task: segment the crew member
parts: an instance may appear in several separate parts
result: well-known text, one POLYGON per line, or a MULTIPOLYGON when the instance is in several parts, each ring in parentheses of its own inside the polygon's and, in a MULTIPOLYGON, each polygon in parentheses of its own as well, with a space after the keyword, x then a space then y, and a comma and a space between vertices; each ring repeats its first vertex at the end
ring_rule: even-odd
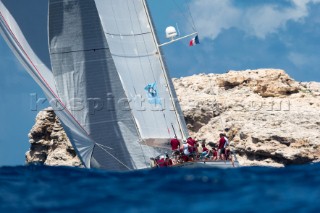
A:
POLYGON ((196 150, 196 143, 197 143, 193 138, 189 137, 188 136, 187 142, 190 146, 189 147, 189 151, 190 153, 194 153, 196 150))
POLYGON ((171 139, 170 143, 171 145, 172 151, 178 151, 180 148, 180 142, 176 137, 172 139, 171 139))
POLYGON ((224 160, 225 151, 225 147, 224 149, 226 141, 223 133, 220 133, 220 139, 218 143, 218 153, 219 159, 224 160))

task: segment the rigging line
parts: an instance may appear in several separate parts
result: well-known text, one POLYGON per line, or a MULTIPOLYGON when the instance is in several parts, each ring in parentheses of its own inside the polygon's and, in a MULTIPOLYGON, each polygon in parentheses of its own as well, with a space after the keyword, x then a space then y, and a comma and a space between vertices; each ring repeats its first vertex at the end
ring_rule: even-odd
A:
POLYGON ((126 167, 128 170, 133 170, 130 168, 126 165, 120 160, 105 149, 97 143, 95 144, 99 147, 113 158, 122 165, 126 167))
MULTIPOLYGON (((127 169, 131 170, 133 169, 131 169, 118 159, 109 152, 103 148, 104 147, 97 143, 96 143, 98 147, 99 147, 116 160, 127 168, 127 169)), ((118 32, 120 32, 117 21, 116 16, 116 14, 114 8, 114 1, 112 1, 111 4, 112 11, 114 15, 113 14, 115 24, 116 24, 118 32)), ((135 122, 134 119, 131 108, 130 109, 130 113, 134 122, 135 122)), ((121 82, 122 82, 122 80, 121 76, 117 71, 117 73, 119 77, 121 82)), ((125 51, 123 45, 121 44, 122 51, 125 53, 125 51)), ((127 61, 126 60, 126 65, 129 70, 129 66, 127 61)), ((126 88, 123 88, 125 93, 123 94, 128 95, 125 89, 126 88)), ((112 115, 113 119, 115 119, 114 116, 115 115, 112 115)), ((136 128, 137 128, 137 124, 135 123, 136 128)), ((134 88, 134 90, 136 94, 136 90, 134 88)), ((112 55, 111 51, 110 49, 110 52, 112 55)), ((137 131, 138 133, 139 135, 139 131, 137 131)), ((115 66, 117 65, 115 64, 114 64, 115 66)), ((109 43, 108 46, 109 48, 109 43)), ((108 40, 107 41, 108 43, 108 40)), ((131 74, 130 75, 131 77, 131 74)))
MULTIPOLYGON (((137 122, 138 122, 134 115, 134 113, 130 106, 130 110, 133 121, 137 131, 138 137, 141 141, 142 140, 142 136, 137 122)), ((128 72, 129 70, 128 75, 130 76, 131 84, 134 85, 134 78, 132 77, 132 73, 128 62, 126 58, 124 59, 127 67, 128 72)), ((116 15, 114 7, 114 1, 112 1, 111 7, 114 15, 114 20, 116 24, 118 32, 120 32, 120 30, 117 22, 116 15)), ((132 16, 129 7, 129 3, 128 1, 126 2, 129 13, 129 15, 132 28, 133 26, 132 16)), ((147 164, 147 162, 145 158, 145 154, 140 144, 140 147, 142 151, 142 154, 145 160, 146 166, 147 164)), ((137 50, 138 48, 138 47, 136 43, 136 34, 133 35, 133 36, 135 43, 137 50)), ((123 45, 123 42, 121 42, 121 46, 123 53, 125 53, 125 49, 123 45)), ((138 95, 135 87, 133 85, 134 92, 136 97, 138 97, 138 95)), ((142 67, 141 57, 139 57, 140 66, 142 67)), ((144 116, 142 116, 144 123, 146 123, 145 120, 144 116)), ((142 36, 143 38, 144 32, 143 34, 139 36, 142 36)), ((125 93, 127 94, 127 92, 125 89, 125 93)), ((148 32, 147 34, 149 34, 148 32)), ((141 31, 142 33, 142 30, 141 31)))
MULTIPOLYGON (((26 56, 27 58, 30 62, 37 72, 39 76, 43 81, 52 95, 56 97, 59 102, 60 102, 63 107, 64 105, 60 99, 59 99, 45 80, 42 76, 40 72, 39 72, 37 68, 31 60, 26 52, 23 48, 19 41, 18 40, 15 35, 11 30, 9 26, 7 25, 9 30, 12 34, 15 40, 19 47, 26 56)), ((66 110, 67 114, 69 114, 76 122, 80 127, 87 135, 87 137, 91 139, 88 132, 82 126, 74 117, 68 110, 67 108, 66 110)), ((98 146, 99 147, 104 150, 104 151, 108 153, 115 158, 112 154, 108 152, 102 147, 97 144, 98 146)), ((119 161, 122 164, 127 168, 130 170, 131 170, 130 168, 117 159, 115 160, 119 161)), ((4 19, 1 12, 0 11, 0 16, 4 19)), ((7 24, 6 21, 5 23, 7 24)), ((82 161, 82 158, 81 159, 82 161)))
MULTIPOLYGON (((132 19, 132 15, 129 7, 129 3, 127 0, 127 7, 129 14, 131 26, 133 28, 134 25, 132 19)), ((138 49, 138 47, 136 37, 137 34, 134 34, 133 39, 134 37, 134 44, 138 52, 139 47, 138 49)), ((141 68, 143 67, 142 64, 141 57, 143 56, 138 56, 135 58, 139 58, 139 63, 141 68)), ((152 32, 146 32, 148 33, 139 34, 143 36, 144 35, 149 34, 152 32)), ((148 57, 152 54, 148 54, 143 57, 148 57)), ((131 76, 132 86, 133 84, 134 86, 133 79, 131 76)), ((146 81, 146 80, 144 75, 142 75, 144 79, 145 83, 146 81)), ((145 119, 143 115, 142 117, 144 121, 145 124, 145 119)), ((134 89, 136 92, 135 86, 134 89)), ((141 96, 143 95, 141 94, 140 94, 141 96)), ((131 75, 131 72, 130 73, 131 75)))
MULTIPOLYGON (((130 108, 130 113, 132 117, 132 119, 135 125, 137 132, 139 138, 141 138, 141 136, 138 125, 137 126, 137 121, 134 116, 133 114, 133 110, 132 110, 130 106, 130 108)), ((116 24, 118 32, 120 32, 120 30, 117 22, 116 15, 114 8, 114 1, 112 1, 111 5, 112 11, 114 15, 114 21, 116 24)), ((129 71, 130 80, 131 80, 133 86, 133 80, 132 73, 129 71)), ((128 70, 130 70, 130 68, 127 60, 125 60, 126 66, 128 70)), ((134 86, 133 89, 136 97, 138 96, 137 92, 134 86)), ((121 47, 123 52, 125 53, 125 50, 123 46, 123 44, 121 41, 121 47)), ((125 94, 129 97, 128 93, 126 89, 124 89, 125 94)), ((122 82, 122 79, 119 73, 118 73, 120 77, 120 78, 122 82)), ((131 19, 131 14, 130 17, 131 19)), ((129 107, 130 105, 129 103, 129 107)), ((112 53, 111 54, 112 56, 112 53)))
MULTIPOLYGON (((168 75, 165 62, 163 57, 161 53, 161 49, 159 48, 155 30, 153 26, 152 19, 149 13, 147 2, 146 0, 141 0, 142 3, 145 11, 144 11, 147 17, 147 22, 148 20, 152 33, 152 38, 156 46, 156 50, 159 52, 159 56, 158 59, 160 63, 161 68, 161 72, 164 77, 166 82, 166 86, 167 86, 169 90, 168 92, 170 97, 169 98, 169 103, 172 98, 171 103, 174 108, 175 113, 177 121, 180 127, 180 131, 183 138, 184 135, 182 129, 180 118, 178 114, 176 104, 174 100, 174 93, 175 92, 171 91, 175 89, 171 86, 172 82, 168 75)), ((165 121, 168 129, 168 125, 166 120, 165 121)))
MULTIPOLYGON (((137 130, 138 136, 140 138, 142 138, 139 127, 137 123, 137 121, 133 114, 133 110, 131 110, 131 114, 135 125, 137 130)), ((113 0, 111 6, 112 10, 114 19, 114 21, 116 24, 118 32, 120 32, 117 21, 115 14, 116 15, 113 5, 115 5, 114 4, 113 0)), ((129 66, 128 61, 125 59, 126 66, 129 71, 129 74, 132 85, 133 85, 134 85, 133 80, 132 73, 130 71, 131 70, 129 66)), ((138 95, 135 87, 133 86, 133 89, 136 97, 138 97, 138 95)), ((121 42, 121 47, 123 52, 125 53, 125 51, 122 43, 121 42)), ((128 9, 130 14, 130 18, 132 26, 133 26, 130 10, 128 9)), ((125 89, 125 93, 128 95, 127 91, 125 89)), ((145 122, 145 118, 142 116, 144 120, 144 124, 145 122)), ((139 57, 139 59, 141 65, 141 60, 139 57)), ((127 5, 128 7, 128 3, 127 1, 127 5)), ((136 37, 134 36, 133 36, 134 38, 136 37)), ((111 54, 114 56, 112 53, 111 54)), ((141 66, 142 68, 142 65, 141 66)))
MULTIPOLYGON (((152 33, 152 29, 154 29, 152 25, 153 25, 152 20, 151 22, 151 18, 152 17, 148 16, 148 11, 147 4, 146 0, 141 0, 141 2, 145 10, 146 11, 144 11, 150 26, 151 30, 152 33)), ((162 110, 162 112, 166 126, 167 130, 169 128, 167 119, 166 118, 165 114, 165 110, 162 110)), ((155 80, 153 68, 151 64, 150 57, 149 60, 150 65, 153 75, 153 76, 155 80)), ((155 42, 154 42, 156 46, 156 50, 157 49, 157 45, 158 45, 156 41, 157 41, 155 37, 155 42)), ((164 75, 165 70, 162 70, 162 67, 161 70, 162 75, 164 75)), ((167 86, 170 90, 169 82, 167 84, 167 86)), ((159 57, 161 57, 161 53, 159 50, 159 57)), ((146 43, 144 39, 144 43, 146 47, 146 43)), ((160 60, 160 67, 161 65, 161 58, 160 60)), ((169 97, 170 95, 169 99, 171 97, 169 91, 169 97)), ((163 77, 166 79, 166 76, 163 77)), ((175 107, 174 105, 173 103, 173 107, 175 107)), ((163 107, 162 104, 161 107, 163 107)), ((141 29, 141 24, 140 27, 141 29)), ((168 79, 166 80, 168 81, 168 79)), ((169 102, 170 104, 170 101, 169 102)))
MULTIPOLYGON (((129 1, 127 1, 127 7, 129 14, 130 21, 132 29, 134 29, 134 26, 132 18, 132 14, 130 10, 129 3, 129 1)), ((141 152, 144 158, 146 166, 147 166, 148 163, 147 162, 144 150, 143 149, 142 145, 139 140, 138 142, 140 146, 141 152)), ((134 116, 133 117, 135 120, 136 127, 138 131, 139 137, 140 140, 143 141, 142 136, 140 132, 139 126, 137 125, 137 121, 134 116)), ((134 34, 133 36, 134 40, 134 44, 138 52, 138 47, 136 37, 139 34, 134 34)), ((141 58, 139 55, 138 60, 139 58, 139 63, 141 68, 143 67, 142 64, 141 58)), ((146 32, 148 33, 143 33, 138 36, 140 36, 145 37, 143 36, 152 33, 150 32, 146 32)), ((141 116, 143 120, 144 123, 146 123, 145 118, 144 116, 141 116)), ((131 79, 132 85, 134 85, 132 76, 130 79, 131 79)), ((143 75, 142 75, 145 82, 146 82, 145 76, 143 75)), ((134 2, 132 2, 134 7, 135 7, 134 2)), ((135 86, 134 88, 135 92, 136 92, 135 86)), ((131 72, 129 70, 130 74, 131 76, 131 72)), ((142 93, 141 96, 142 98, 142 93)), ((147 57, 149 57, 148 55, 147 57)), ((142 33, 142 30, 141 31, 142 33)), ((133 115, 133 112, 132 113, 133 115)))
MULTIPOLYGON (((131 13, 128 2, 127 1, 127 6, 129 13, 129 15, 132 28, 133 26, 133 22, 131 17, 131 13)), ((143 68, 142 63, 141 58, 142 57, 138 56, 139 60, 139 63, 142 69, 142 66, 143 68)), ((134 39, 135 43, 134 41, 135 46, 137 49, 138 50, 137 42, 136 40, 136 36, 134 36, 134 39)), ((147 83, 144 75, 142 75, 144 79, 145 83, 147 83)), ((150 55, 148 54, 146 55, 145 56, 145 57, 149 57, 151 54, 150 55)), ((135 7, 134 3, 133 1, 133 6, 135 7)), ((151 32, 148 32, 149 35, 151 32)), ((131 77, 132 81, 133 83, 133 80, 131 77)), ((141 27, 140 30, 142 31, 141 27)))
MULTIPOLYGON (((187 5, 191 19, 193 23, 194 27, 196 27, 192 14, 188 3, 187 5)), ((205 73, 209 73, 208 65, 209 64, 205 63, 202 62, 203 65, 204 63, 205 73)), ((209 79, 210 81, 210 85, 212 92, 213 97, 214 95, 214 93, 212 83, 211 78, 209 79)), ((221 115, 220 117, 220 125, 222 129, 223 127, 223 119, 221 115)), ((192 52, 193 58, 195 58, 194 56, 196 55, 192 52)), ((216 99, 214 96, 214 100, 216 103, 216 99)), ((173 0, 175 4, 176 4, 175 0, 173 0)), ((212 106, 213 108, 213 105, 212 106)))
MULTIPOLYGON (((168 130, 169 129, 168 122, 166 118, 166 115, 163 109, 164 109, 162 105, 162 103, 160 103, 160 105, 162 109, 161 109, 164 119, 167 129, 168 130)), ((171 137, 169 133, 168 132, 169 135, 169 139, 171 137)), ((165 106, 164 105, 164 107, 165 107, 165 106)))
MULTIPOLYGON (((152 65, 152 64, 149 57, 148 56, 148 60, 152 74, 153 80, 156 84, 157 83, 154 73, 154 71, 152 65)), ((133 3, 134 5, 136 16, 139 17, 139 15, 137 11, 137 9, 135 3, 133 3)), ((143 41, 145 49, 147 49, 147 47, 146 42, 144 37, 143 36, 143 41)), ((141 24, 139 20, 139 27, 142 32, 141 24)), ((149 83, 151 82, 147 82, 145 83, 149 83)), ((140 0, 142 1, 144 0, 140 0)))
MULTIPOLYGON (((191 24, 192 28, 196 33, 197 31, 195 27, 194 22, 192 17, 191 12, 190 13, 192 22, 190 22, 190 19, 185 15, 183 10, 181 8, 176 1, 177 0, 173 0, 173 2, 175 5, 180 11, 182 15, 186 20, 186 21, 190 23, 188 24, 191 24)), ((190 11, 189 6, 188 9, 190 11)), ((187 5, 188 7, 188 4, 187 5)))
MULTIPOLYGON (((133 29, 133 27, 134 25, 132 19, 132 15, 130 10, 128 0, 127 3, 127 7, 129 14, 131 25, 133 29)), ((135 46, 137 49, 138 51, 138 48, 135 34, 133 37, 135 42, 134 41, 135 46)), ((141 56, 137 56, 138 59, 139 57, 139 63, 142 69, 142 67, 141 56)), ((146 54, 148 55, 144 55, 144 57, 148 57, 152 54, 146 54)), ((145 81, 146 82, 145 76, 143 75, 142 75, 145 81)), ((152 32, 147 32, 149 33, 143 33, 145 34, 149 34, 152 32)), ((133 83, 133 79, 131 76, 131 80, 133 83)), ((134 6, 135 8, 135 5, 134 6)), ((142 30, 141 31, 142 33, 142 30)), ((130 73, 131 75, 131 72, 130 73)))
POLYGON ((164 118, 166 122, 167 129, 168 131, 167 130, 169 137, 170 139, 171 137, 169 130, 170 130, 168 124, 167 126, 167 121, 165 113, 163 113, 164 118))
MULTIPOLYGON (((157 84, 157 82, 155 77, 153 68, 152 64, 150 60, 150 57, 148 57, 148 61, 150 66, 151 71, 154 82, 157 84)), ((133 1, 133 4, 136 16, 139 17, 139 16, 136 5, 135 1, 133 1)), ((145 39, 146 38, 142 37, 145 49, 147 50, 148 49, 146 43, 145 39)), ((152 113, 154 118, 155 118, 154 120, 159 124, 154 113, 152 113)), ((139 26, 141 32, 142 30, 141 23, 139 19, 139 26)), ((142 5, 143 9, 144 9, 143 5, 143 1, 145 0, 140 0, 140 2, 142 5)), ((145 15, 147 16, 147 15, 144 10, 145 15)), ((145 80, 146 80, 144 75, 143 75, 145 80)), ((150 31, 151 33, 152 36, 152 31, 150 31)), ((141 68, 143 69, 143 65, 141 68)), ((145 83, 149 83, 151 82, 147 82, 145 83)), ((152 27, 151 25, 150 27, 152 27)), ((158 124, 157 126, 159 126, 158 124)), ((147 18, 148 20, 148 17, 147 18)))
MULTIPOLYGON (((140 129, 137 123, 138 123, 137 119, 134 116, 132 111, 132 115, 135 121, 135 124, 138 131, 139 137, 142 141, 142 136, 140 130, 140 129)), ((129 14, 129 16, 132 29, 134 25, 134 23, 133 25, 132 14, 129 7, 129 1, 127 1, 127 7, 129 14)), ((128 68, 130 77, 132 84, 133 85, 135 85, 134 82, 131 71, 129 70, 132 70, 128 68)), ((134 35, 133 38, 134 38, 134 42, 135 46, 137 49, 138 50, 137 40, 136 39, 136 35, 134 35)), ((142 64, 141 57, 137 57, 139 58, 139 63, 142 71, 142 64)), ((146 124, 146 121, 144 116, 141 116, 143 120, 143 123, 146 124)), ((138 95, 136 91, 136 88, 133 86, 135 92, 136 94, 136 98, 138 95)), ((145 76, 142 74, 144 81, 146 82, 145 76)), ((145 159, 145 154, 142 149, 142 153, 145 159)), ((141 98, 143 98, 142 94, 140 94, 141 96, 141 98)), ((146 33, 148 34, 152 33, 150 32, 146 33)), ((142 35, 142 36, 143 37, 145 34, 142 35)), ((135 3, 133 2, 132 2, 133 4, 135 3)), ((136 6, 134 5, 133 5, 134 7, 136 6)), ((147 57, 149 57, 148 55, 147 57)), ((141 31, 142 33, 142 30, 141 31)))
MULTIPOLYGON (((112 0, 111 5, 112 10, 113 14, 114 21, 117 27, 117 31, 120 33, 119 25, 118 24, 115 11, 114 6, 114 0, 112 0)), ((125 49, 123 45, 123 42, 119 42, 121 43, 121 48, 124 54, 126 53, 125 49)), ((125 63, 128 70, 130 70, 130 68, 127 60, 125 60, 125 63)), ((129 72, 130 78, 131 79, 133 79, 131 73, 132 72, 129 72)), ((135 94, 136 95, 137 95, 136 91, 134 88, 135 94)), ((110 51, 113 56, 114 54, 110 51)), ((119 72, 118 74, 120 75, 119 72)))
MULTIPOLYGON (((135 122, 135 125, 138 131, 139 137, 142 138, 139 127, 137 124, 137 121, 133 115, 133 111, 131 111, 132 116, 135 122)), ((120 32, 117 21, 115 17, 115 13, 116 14, 113 6, 114 4, 112 0, 112 10, 114 15, 114 19, 118 30, 118 32, 120 32)), ((130 16, 129 14, 131 25, 133 26, 132 18, 131 17, 131 13, 129 8, 128 1, 127 2, 128 9, 130 16)), ((133 73, 129 72, 130 79, 132 83, 132 85, 134 85, 133 80, 132 74, 133 73)), ((128 61, 125 59, 128 70, 131 70, 128 64, 128 61)), ((122 43, 121 42, 121 47, 123 52, 125 52, 125 50, 122 43)), ((143 67, 142 64, 141 59, 139 56, 139 60, 141 68, 143 67)), ((136 97, 138 96, 137 92, 135 88, 133 86, 136 97)), ((133 36, 135 41, 136 46, 137 48, 136 39, 136 38, 137 37, 133 36)), ((144 116, 142 116, 144 123, 146 123, 144 116)), ((143 76, 145 81, 146 81, 145 77, 146 76, 142 75, 143 76)), ((142 33, 142 30, 141 31, 142 33)))
POLYGON ((142 139, 138 140, 140 141, 137 141, 140 146, 140 148, 144 158, 146 166, 148 165, 145 154, 144 155, 144 151, 142 147, 142 142, 141 144, 142 139))
MULTIPOLYGON (((196 28, 197 28, 193 17, 191 12, 190 7, 188 3, 186 3, 187 5, 188 11, 191 18, 193 29, 197 32, 196 28)), ((214 95, 214 94, 211 78, 209 79, 212 92, 213 97, 214 95)), ((205 62, 205 68, 206 72, 204 73, 209 73, 208 65, 205 62)), ((223 127, 223 123, 222 119, 223 119, 221 115, 220 117, 220 125, 222 129, 223 127)), ((176 4, 177 8, 178 6, 175 0, 172 1, 176 4)), ((214 96, 214 100, 216 103, 216 100, 214 96)), ((185 18, 187 18, 186 15, 185 18)), ((189 0, 191 1, 193 0, 189 0)), ((212 106, 213 108, 213 105, 212 106)))
POLYGON ((189 14, 191 18, 192 23, 194 27, 194 29, 197 33, 198 31, 197 30, 197 26, 196 25, 192 14, 190 8, 188 1, 186 4, 188 9, 189 14))
MULTIPOLYGON (((148 56, 148 60, 152 74, 154 82, 157 83, 154 73, 154 71, 152 65, 152 64, 149 57, 148 56)), ((139 17, 135 3, 134 2, 135 12, 137 17, 139 17)), ((146 50, 147 48, 146 42, 144 37, 143 36, 143 41, 145 48, 146 50)), ((139 26, 141 31, 142 31, 141 24, 139 20, 139 26)), ((149 83, 151 82, 147 82, 145 83, 149 83)), ((140 0, 142 1, 144 0, 140 0)))
POLYGON ((108 149, 113 150, 113 148, 107 146, 99 143, 95 142, 95 144, 99 145, 108 149))

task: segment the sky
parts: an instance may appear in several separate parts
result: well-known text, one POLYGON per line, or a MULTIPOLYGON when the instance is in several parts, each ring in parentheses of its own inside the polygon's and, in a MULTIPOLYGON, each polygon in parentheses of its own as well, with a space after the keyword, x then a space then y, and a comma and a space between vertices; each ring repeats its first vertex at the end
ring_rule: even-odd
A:
MULTIPOLYGON (((298 81, 320 81, 320 0, 148 0, 151 12, 158 35, 160 43, 165 42, 165 27, 174 25, 179 31, 181 36, 195 32, 199 32, 200 44, 189 48, 189 38, 164 47, 163 50, 171 77, 179 77, 202 73, 224 73, 230 70, 240 70, 264 68, 272 68, 283 69, 293 78, 298 81)), ((31 110, 31 94, 36 93, 39 98, 44 97, 40 89, 16 59, 0 35, 0 101, 0 165, 19 165, 24 164, 25 152, 29 149, 28 134, 33 125, 37 112, 31 110)), ((25 20, 32 19, 24 14, 22 7, 21 11, 17 11, 25 20)), ((36 11, 40 8, 32 8, 36 11)))

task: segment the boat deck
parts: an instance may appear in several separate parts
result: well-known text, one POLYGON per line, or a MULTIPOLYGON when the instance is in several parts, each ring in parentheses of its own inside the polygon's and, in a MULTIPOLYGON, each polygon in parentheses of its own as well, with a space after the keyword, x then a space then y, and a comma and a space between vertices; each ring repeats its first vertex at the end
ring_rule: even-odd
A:
POLYGON ((196 168, 207 168, 211 167, 222 168, 235 168, 240 167, 238 160, 233 162, 229 160, 228 161, 220 160, 215 160, 217 161, 211 160, 205 160, 201 161, 197 160, 198 161, 193 161, 187 162, 180 164, 173 165, 173 167, 179 167, 196 168))

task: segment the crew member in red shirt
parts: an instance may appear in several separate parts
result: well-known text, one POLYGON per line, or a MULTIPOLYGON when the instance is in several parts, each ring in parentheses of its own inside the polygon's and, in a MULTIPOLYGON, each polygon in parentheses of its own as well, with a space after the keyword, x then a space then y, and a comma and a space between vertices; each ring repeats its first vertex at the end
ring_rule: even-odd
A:
POLYGON ((171 142, 170 142, 172 149, 172 151, 178 151, 180 148, 180 141, 176 138, 171 139, 171 142))
POLYGON ((202 152, 200 156, 200 159, 207 158, 208 157, 210 153, 208 149, 206 147, 205 143, 202 143, 202 152))
POLYGON ((188 137, 187 142, 190 146, 189 148, 189 152, 192 153, 194 153, 196 149, 196 147, 195 147, 197 142, 192 138, 190 137, 188 137))
POLYGON ((213 152, 212 160, 217 160, 218 154, 217 150, 215 149, 217 148, 212 148, 212 154, 213 152))
POLYGON ((166 154, 166 161, 165 159, 167 166, 172 166, 173 164, 172 158, 171 160, 169 156, 168 155, 168 154, 166 154))
POLYGON ((224 134, 222 133, 220 133, 220 139, 218 143, 218 154, 220 159, 224 160, 224 158, 225 148, 224 148, 226 141, 224 137, 224 134))
POLYGON ((162 155, 162 157, 161 155, 157 161, 158 168, 159 167, 167 167, 168 166, 166 160, 165 161, 165 156, 162 155))
POLYGON ((172 156, 174 160, 174 164, 176 164, 178 160, 178 157, 180 153, 180 149, 181 145, 179 140, 176 137, 172 139, 171 140, 170 142, 172 150, 173 152, 172 151, 172 156))

